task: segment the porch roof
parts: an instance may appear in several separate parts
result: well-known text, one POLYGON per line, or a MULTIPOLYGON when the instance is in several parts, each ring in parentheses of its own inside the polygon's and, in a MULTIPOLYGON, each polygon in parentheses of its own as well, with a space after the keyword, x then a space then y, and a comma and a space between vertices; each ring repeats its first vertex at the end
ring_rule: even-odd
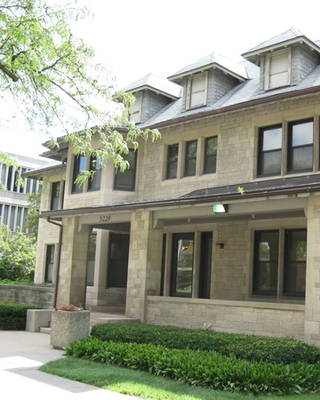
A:
POLYGON ((315 175, 298 176, 287 178, 262 180, 243 184, 201 189, 187 194, 181 197, 164 199, 156 199, 109 204, 89 207, 43 211, 39 216, 41 218, 61 219, 61 217, 118 211, 146 209, 155 209, 178 206, 185 206, 199 204, 227 202, 248 199, 272 197, 305 193, 320 192, 320 174, 313 174, 315 175))

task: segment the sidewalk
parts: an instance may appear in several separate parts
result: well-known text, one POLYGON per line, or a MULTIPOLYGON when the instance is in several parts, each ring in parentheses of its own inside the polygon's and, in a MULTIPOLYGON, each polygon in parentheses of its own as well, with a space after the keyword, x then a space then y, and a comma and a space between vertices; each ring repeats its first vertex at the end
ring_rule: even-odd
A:
POLYGON ((67 399, 71 399, 76 395, 77 399, 81 399, 100 400, 98 399, 118 400, 135 399, 132 397, 128 396, 62 378, 39 371, 38 368, 43 364, 63 357, 64 352, 59 350, 52 349, 50 345, 50 335, 23 331, 0 331, 0 371, 1 393, 8 395, 12 398, 18 398, 22 399, 30 396, 35 400, 49 398, 53 398, 61 400, 67 399))

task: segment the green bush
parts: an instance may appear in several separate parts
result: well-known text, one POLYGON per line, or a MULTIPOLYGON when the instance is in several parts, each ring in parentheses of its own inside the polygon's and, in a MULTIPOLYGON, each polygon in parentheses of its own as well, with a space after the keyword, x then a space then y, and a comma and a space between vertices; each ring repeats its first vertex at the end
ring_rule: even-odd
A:
POLYGON ((25 305, 21 304, 21 305, 0 304, 0 330, 26 330, 26 319, 27 309, 40 309, 40 307, 33 306, 29 305, 25 305))
POLYGON ((167 377, 193 385, 206 387, 218 390, 259 394, 266 393, 287 394, 314 393, 319 390, 320 380, 320 362, 313 365, 298 363, 289 365, 260 362, 254 362, 238 359, 234 356, 228 357, 213 351, 205 351, 169 349, 158 345, 148 344, 105 342, 93 337, 70 343, 66 349, 66 355, 103 363, 108 362, 125 367, 147 371, 153 374, 167 377))
POLYGON ((31 279, 34 271, 35 265, 36 246, 35 239, 27 236, 20 232, 11 232, 0 220, 0 279, 19 280, 31 279))
POLYGON ((251 361, 262 361, 274 363, 283 363, 287 364, 299 362, 305 362, 309 364, 313 364, 320 360, 320 350, 316 346, 310 345, 304 342, 286 338, 278 338, 239 334, 235 334, 203 330, 196 330, 167 326, 157 326, 142 324, 99 324, 92 327, 91 335, 101 340, 106 341, 111 340, 117 342, 161 345, 171 349, 186 349, 206 351, 216 351, 223 355, 233 355, 240 359, 245 359, 251 361))

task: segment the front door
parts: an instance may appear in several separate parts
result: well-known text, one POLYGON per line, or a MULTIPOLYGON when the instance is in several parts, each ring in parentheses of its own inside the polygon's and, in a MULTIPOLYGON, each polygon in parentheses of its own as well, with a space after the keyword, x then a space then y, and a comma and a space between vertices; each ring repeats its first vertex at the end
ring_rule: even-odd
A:
POLYGON ((128 263, 129 249, 129 244, 130 236, 127 234, 120 234, 110 233, 109 248, 108 271, 107 287, 119 287, 126 288, 127 286, 128 263))

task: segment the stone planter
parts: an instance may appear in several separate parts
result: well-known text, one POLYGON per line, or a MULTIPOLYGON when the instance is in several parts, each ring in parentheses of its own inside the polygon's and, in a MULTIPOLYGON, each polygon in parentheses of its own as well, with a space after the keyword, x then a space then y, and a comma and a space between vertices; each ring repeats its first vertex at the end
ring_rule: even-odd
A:
POLYGON ((51 332, 50 343, 53 348, 57 349, 61 349, 67 346, 70 342, 84 338, 89 337, 90 329, 90 310, 74 311, 68 311, 56 310, 52 312, 51 325, 51 332))

